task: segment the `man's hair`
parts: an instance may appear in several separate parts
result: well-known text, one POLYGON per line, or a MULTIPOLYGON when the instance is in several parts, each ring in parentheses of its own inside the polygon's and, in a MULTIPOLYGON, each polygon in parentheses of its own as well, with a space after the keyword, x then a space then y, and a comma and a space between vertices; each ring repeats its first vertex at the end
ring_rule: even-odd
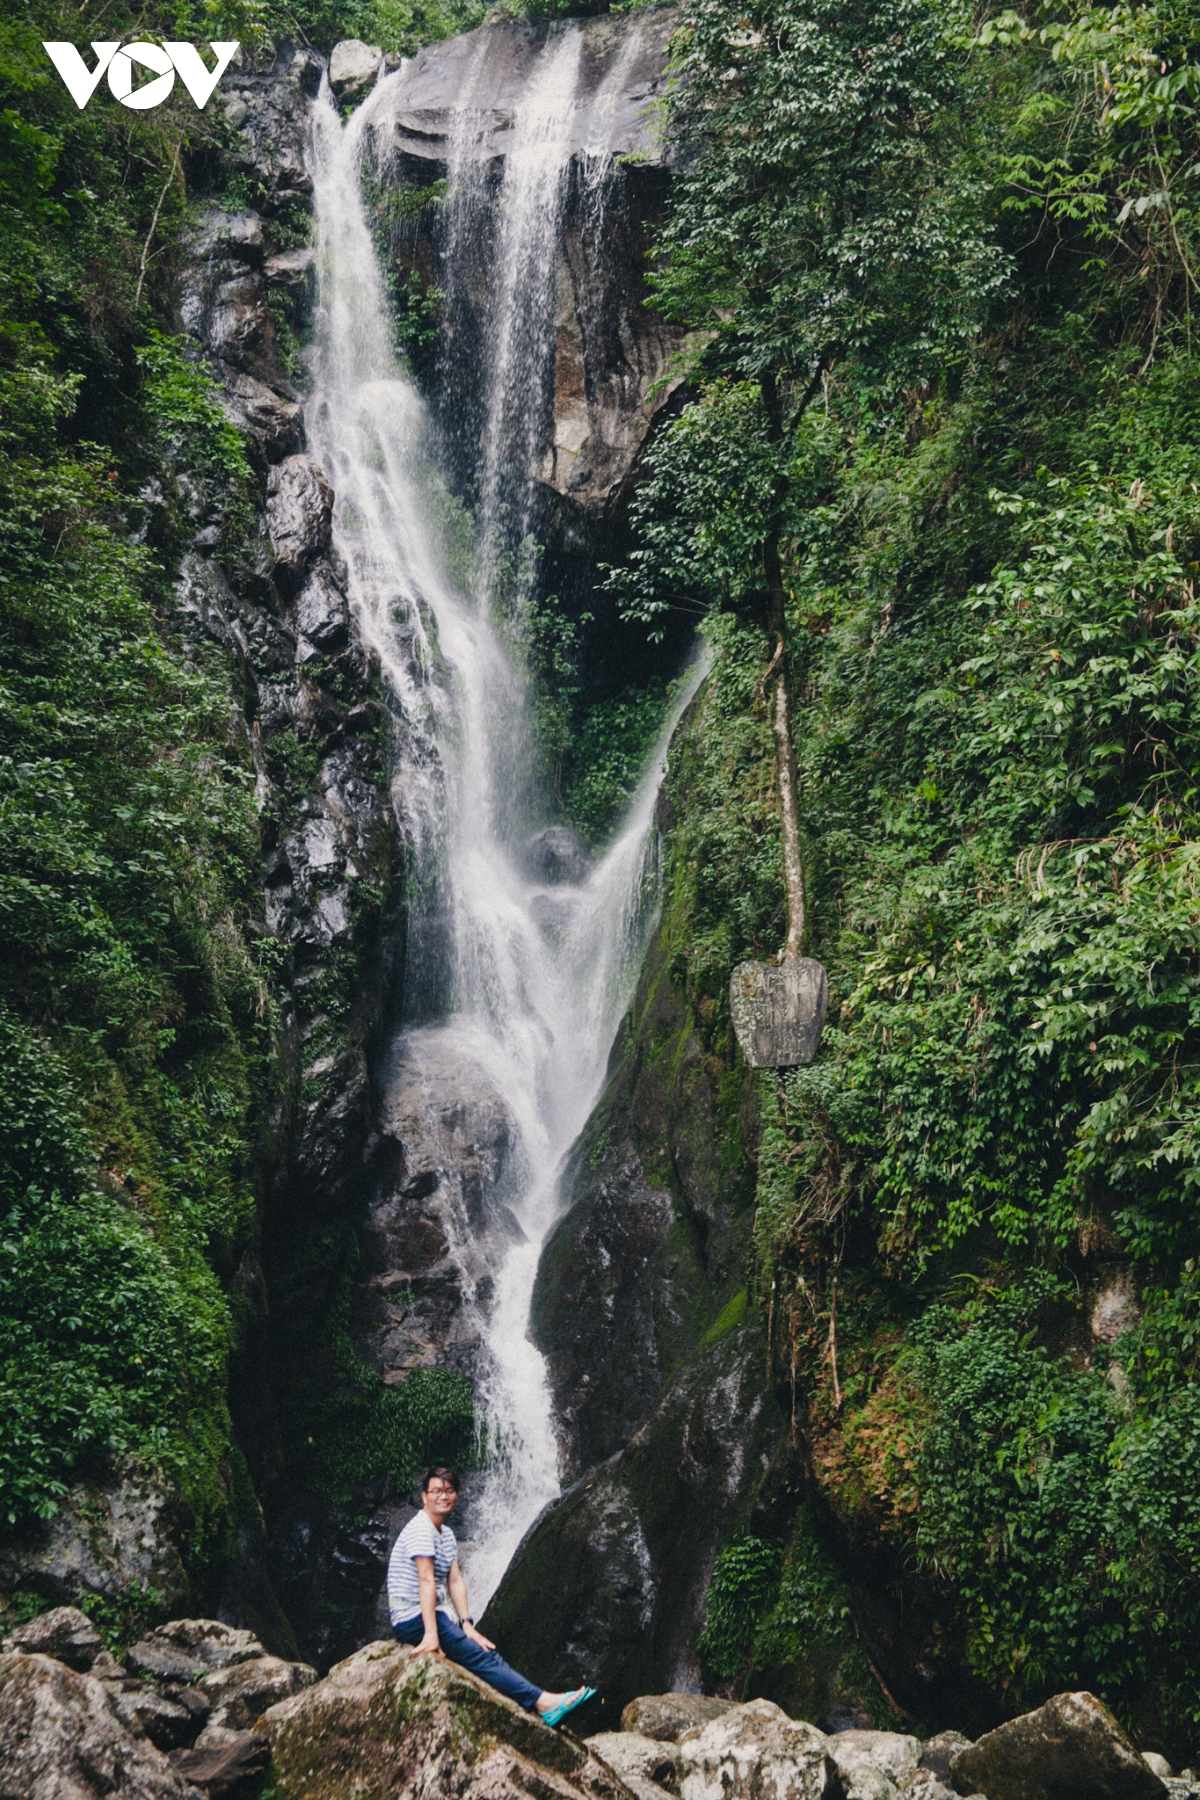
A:
POLYGON ((424 1475, 421 1485, 421 1493, 427 1492, 431 1484, 436 1478, 449 1485, 457 1496, 461 1485, 458 1471, 444 1465, 432 1468, 424 1475))

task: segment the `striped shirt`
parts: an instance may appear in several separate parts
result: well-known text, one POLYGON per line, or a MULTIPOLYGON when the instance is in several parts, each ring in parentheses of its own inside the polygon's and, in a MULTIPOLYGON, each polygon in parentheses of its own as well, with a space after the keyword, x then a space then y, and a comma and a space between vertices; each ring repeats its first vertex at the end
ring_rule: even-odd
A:
POLYGON ((449 1525, 443 1525, 439 1531, 422 1510, 401 1531, 392 1549, 388 1570, 388 1594, 391 1622, 396 1625, 420 1615, 420 1591, 415 1556, 432 1557, 438 1590, 437 1601, 438 1609, 455 1616, 444 1585, 450 1569, 457 1559, 457 1542, 449 1525))

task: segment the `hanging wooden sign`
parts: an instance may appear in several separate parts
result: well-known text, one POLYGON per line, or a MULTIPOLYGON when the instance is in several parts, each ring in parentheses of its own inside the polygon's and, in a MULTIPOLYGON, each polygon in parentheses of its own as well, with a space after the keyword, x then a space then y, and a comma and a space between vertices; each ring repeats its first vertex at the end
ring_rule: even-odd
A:
POLYGON ((730 995, 732 1017, 737 1038, 747 1062, 755 1068, 790 1067, 812 1063, 819 1045, 828 1001, 828 984, 824 966, 813 958, 789 958, 778 964, 750 961, 738 965, 732 973, 730 995))

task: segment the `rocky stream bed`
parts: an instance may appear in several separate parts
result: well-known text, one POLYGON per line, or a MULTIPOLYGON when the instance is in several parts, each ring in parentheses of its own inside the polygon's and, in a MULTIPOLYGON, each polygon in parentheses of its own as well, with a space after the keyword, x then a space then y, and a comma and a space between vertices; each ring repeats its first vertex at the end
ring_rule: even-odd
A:
POLYGON ((1189 1800, 1200 1793, 1200 1775, 1189 1769, 1176 1776, 1161 1755, 1138 1750, 1103 1703, 1088 1693, 1065 1693, 975 1741, 951 1729, 926 1740, 894 1731, 852 1729, 828 1734, 762 1698, 743 1703, 693 1692, 640 1696, 624 1707, 620 1729, 583 1738, 547 1726, 456 1666, 387 1641, 373 1642, 335 1666, 322 1681, 312 1666, 271 1656, 249 1631, 206 1619, 176 1619, 148 1633, 117 1659, 85 1613, 60 1606, 11 1631, 0 1649, 0 1797, 4 1800, 220 1800, 351 1800, 584 1800, 951 1800, 958 1794, 981 1800, 1189 1800))

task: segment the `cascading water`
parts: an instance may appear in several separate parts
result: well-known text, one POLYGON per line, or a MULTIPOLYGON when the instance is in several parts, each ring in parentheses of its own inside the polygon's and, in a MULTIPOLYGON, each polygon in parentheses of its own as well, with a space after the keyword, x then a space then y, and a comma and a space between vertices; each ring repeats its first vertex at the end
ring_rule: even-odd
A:
MULTIPOLYGON (((395 358, 383 282, 361 193, 360 165, 365 135, 385 88, 383 83, 343 127, 326 86, 313 107, 313 169, 319 286, 308 441, 336 488, 334 533, 362 634, 378 652, 401 719, 396 801, 419 874, 449 921, 450 1001, 438 1022, 404 1028, 392 1056, 432 1092, 448 1066, 475 1069, 502 1101, 516 1138, 508 1194, 525 1240, 497 1256, 490 1296, 478 1296, 483 1355, 476 1388, 493 1452, 474 1506, 474 1550, 469 1569, 473 1605, 481 1612, 527 1526, 558 1489, 557 1450, 544 1364, 526 1333, 539 1249, 556 1215, 561 1164, 598 1097, 616 1027, 629 1004, 656 899, 653 810, 668 735, 702 674, 694 665, 617 841, 584 882, 546 890, 521 862, 520 841, 538 821, 527 772, 534 766, 525 681, 489 614, 486 589, 473 597, 450 576, 437 529, 438 489, 421 398, 395 358)), ((538 443, 521 437, 520 382, 530 380, 531 412, 542 406, 567 134, 579 56, 577 33, 570 27, 549 34, 516 123, 501 196, 499 308, 489 403, 498 445, 528 483, 538 443)), ((468 1227, 460 1210, 446 1225, 450 1246, 461 1245, 468 1227)))
POLYGON ((568 176, 568 149, 582 44, 579 29, 569 26, 547 44, 516 112, 500 198, 501 225, 492 316, 495 324, 485 429, 482 492, 486 592, 494 595, 501 557, 507 556, 515 574, 515 603, 519 605, 530 576, 521 551, 529 530, 532 475, 545 438, 559 229, 568 176))

